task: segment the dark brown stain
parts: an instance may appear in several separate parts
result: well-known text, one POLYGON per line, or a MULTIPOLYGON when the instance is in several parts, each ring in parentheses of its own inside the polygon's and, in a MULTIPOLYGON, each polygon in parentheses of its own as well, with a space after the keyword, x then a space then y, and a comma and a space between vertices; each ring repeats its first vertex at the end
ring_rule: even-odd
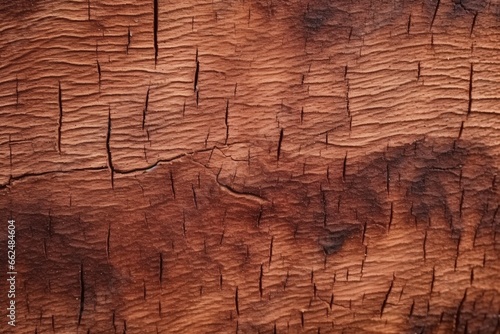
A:
POLYGON ((484 0, 453 0, 453 4, 442 4, 436 0, 403 0, 391 1, 377 0, 373 1, 367 0, 357 1, 341 0, 337 1, 329 0, 311 0, 307 1, 293 0, 256 0, 251 3, 251 11, 254 10, 262 16, 267 24, 274 28, 282 27, 289 34, 288 38, 294 38, 298 37, 304 41, 300 45, 320 43, 322 46, 348 42, 353 38, 361 38, 370 33, 385 27, 391 29, 399 27, 408 26, 408 18, 413 11, 418 12, 423 11, 428 20, 430 28, 438 24, 443 17, 449 20, 463 19, 465 24, 475 23, 478 15, 493 14, 498 16, 500 10, 498 5, 484 0))
POLYGON ((18 1, 0 0, 0 17, 7 19, 17 19, 22 17, 31 12, 36 10, 40 4, 40 0, 22 0, 18 1))
POLYGON ((76 216, 53 216, 48 212, 37 214, 25 212, 32 210, 28 209, 20 212, 16 210, 12 212, 12 216, 16 221, 16 245, 18 281, 17 297, 18 303, 18 315, 23 317, 35 314, 49 314, 54 317, 55 329, 61 324, 72 323, 75 327, 86 328, 103 331, 111 331, 111 323, 101 323, 96 326, 94 322, 95 316, 103 316, 103 306, 115 305, 117 307, 122 304, 120 285, 123 279, 108 261, 105 252, 100 248, 95 229, 90 225, 76 216), (46 301, 56 304, 62 303, 70 308, 64 310, 55 308, 51 310, 46 308, 46 301), (99 305, 98 312, 95 308, 99 305))
MULTIPOLYGON (((401 223, 413 226, 417 224, 430 225, 439 222, 447 227, 453 240, 458 241, 465 225, 476 224, 480 233, 491 232, 499 218, 498 207, 500 201, 497 187, 493 187, 492 183, 499 171, 495 168, 495 159, 488 154, 488 148, 475 143, 450 139, 427 138, 404 145, 369 153, 365 157, 348 159, 345 174, 340 172, 328 176, 328 181, 319 175, 299 176, 291 180, 267 168, 261 167, 266 180, 258 186, 263 197, 273 201, 274 205, 264 207, 264 216, 256 206, 254 215, 261 217, 260 224, 274 217, 287 217, 293 238, 306 238, 317 241, 318 249, 330 256, 341 250, 345 241, 353 238, 363 242, 366 229, 389 230, 393 217, 394 208, 406 212, 406 216, 401 223), (464 221, 463 216, 473 214, 483 217, 480 222, 464 221), (274 179, 280 179, 277 183, 268 183, 274 179)), ((335 161, 324 161, 308 162, 311 166, 342 165, 344 161, 342 156, 335 161)), ((256 187, 247 184, 241 191, 255 192, 256 187)))
POLYGON ((491 1, 481 0, 453 0, 452 2, 454 11, 458 12, 463 11, 467 13, 471 12, 472 13, 476 13, 484 11, 489 6, 490 2, 491 1))
POLYGON ((358 36, 387 25, 404 13, 406 8, 411 1, 406 3, 402 0, 393 2, 379 1, 360 1, 356 2, 345 0, 338 1, 328 0, 293 1, 282 1, 258 0, 252 3, 252 7, 266 19, 267 24, 272 26, 281 25, 292 34, 299 36, 309 43, 315 40, 327 41, 331 43, 347 40, 353 34, 358 36))
POLYGON ((326 233, 320 236, 319 240, 319 244, 323 247, 324 252, 328 255, 333 254, 341 250, 346 240, 354 235, 354 234, 359 233, 362 227, 358 225, 342 224, 334 224, 333 226, 327 229, 326 233))
POLYGON ((305 30, 311 33, 319 30, 326 24, 333 19, 335 14, 340 14, 340 12, 335 10, 335 8, 327 1, 319 1, 312 4, 308 4, 305 10, 302 23, 305 30))

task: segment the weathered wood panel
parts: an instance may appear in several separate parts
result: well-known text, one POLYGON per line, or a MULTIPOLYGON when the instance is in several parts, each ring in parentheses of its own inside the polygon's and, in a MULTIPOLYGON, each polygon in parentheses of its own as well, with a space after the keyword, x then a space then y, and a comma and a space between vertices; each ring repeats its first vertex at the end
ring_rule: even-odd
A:
MULTIPOLYGON (((0 208, 0 221, 15 218, 17 226, 17 333, 231 333, 351 333, 370 332, 399 333, 500 332, 499 190, 500 148, 500 54, 500 1, 296 1, 36 1, 0 2, 0 208)), ((1 229, 1 265, 7 264, 7 227, 1 229)), ((8 334, 6 302, 2 296, 1 329, 8 334)), ((8 284, 2 278, 0 288, 7 292, 8 284)))

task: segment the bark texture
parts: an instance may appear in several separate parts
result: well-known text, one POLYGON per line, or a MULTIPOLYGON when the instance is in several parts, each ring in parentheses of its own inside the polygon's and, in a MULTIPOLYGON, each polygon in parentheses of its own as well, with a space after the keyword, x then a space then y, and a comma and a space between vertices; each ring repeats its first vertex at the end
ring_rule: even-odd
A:
MULTIPOLYGON (((17 325, 14 331, 6 325, 7 305, 0 304, 1 332, 9 333, 500 333, 500 94, 500 1, 273 0, 231 1, 0 0, 0 221, 17 220, 17 325)), ((6 271, 7 227, 0 229, 2 274, 6 271)), ((0 291, 8 291, 7 282, 0 280, 0 291)))

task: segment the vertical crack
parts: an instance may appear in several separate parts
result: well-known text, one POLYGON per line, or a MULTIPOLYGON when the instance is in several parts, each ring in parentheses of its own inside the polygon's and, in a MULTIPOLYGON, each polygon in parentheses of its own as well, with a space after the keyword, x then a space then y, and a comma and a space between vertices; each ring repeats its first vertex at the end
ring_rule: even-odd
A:
POLYGON ((225 118, 225 126, 226 128, 225 141, 226 146, 228 142, 229 130, 228 118, 229 110, 229 101, 228 99, 226 103, 225 118))
POLYGON ((61 83, 59 80, 58 92, 58 96, 59 116, 58 120, 57 141, 57 148, 59 153, 61 153, 61 141, 62 121, 63 113, 62 94, 61 83))
POLYGON ((467 116, 469 116, 472 110, 472 99, 473 81, 473 65, 471 62, 470 67, 469 85, 468 96, 468 105, 467 116))
POLYGON ((80 283, 80 302, 78 318, 78 326, 80 326, 83 312, 84 310, 84 302, 85 292, 84 277, 84 273, 83 262, 81 262, 80 267, 79 279, 80 283))
POLYGON ((158 0, 153 0, 154 22, 153 21, 154 37, 154 45, 155 61, 155 65, 156 67, 158 56, 158 0))
POLYGON ((195 61, 196 65, 195 71, 194 82, 194 91, 196 92, 198 89, 198 81, 199 75, 200 63, 198 59, 198 49, 196 49, 195 61))
POLYGON ((198 208, 197 195, 193 184, 192 186, 192 190, 194 205, 197 210, 198 208))
POLYGON ((478 16, 478 12, 475 12, 473 18, 470 31, 470 37, 472 37, 473 31, 476 24, 477 16, 478 16))
POLYGON ((108 113, 108 125, 106 139, 107 160, 109 171, 110 169, 111 177, 111 183, 113 190, 114 188, 114 169, 112 161, 112 157, 110 145, 111 131, 112 124, 111 121, 111 113, 110 108, 109 106, 108 113))
POLYGON ((430 295, 432 295, 435 283, 435 278, 436 280, 435 273, 435 266, 433 266, 432 273, 431 283, 430 290, 430 295))
POLYGON ((238 316, 240 315, 239 306, 238 288, 238 287, 237 285, 235 292, 235 304, 236 312, 238 316))
POLYGON ((385 308, 390 294, 392 290, 395 278, 393 275, 393 278, 391 282, 388 290, 385 296, 385 298, 382 304, 381 309, 380 316, 382 319, 383 313, 385 308))
POLYGON ((127 33, 127 38, 126 53, 128 56, 129 49, 130 47, 132 34, 131 33, 130 27, 129 25, 127 33))
POLYGON ((176 194, 175 190, 174 179, 172 171, 169 171, 171 187, 172 194, 174 199, 176 198, 176 194))
MULTIPOLYGON (((346 98, 345 96, 346 102, 346 109, 348 118, 351 118, 350 101, 349 92, 350 94, 350 86, 349 81, 346 77, 345 79, 346 83, 346 98)), ((347 66, 346 69, 346 74, 345 74, 347 77, 347 66)))
POLYGON ((434 13, 432 19, 430 27, 430 30, 432 30, 435 19, 437 15, 438 10, 440 5, 440 0, 437 0, 437 2, 434 13))
POLYGON ((269 253, 269 264, 268 264, 270 268, 270 266, 272 261, 273 249, 274 237, 273 235, 270 242, 269 253))
POLYGON ((99 93, 101 90, 101 67, 99 62, 97 59, 97 67, 98 75, 98 79, 99 93))
POLYGON ((281 127, 279 138, 277 152, 277 160, 279 161, 281 153, 281 147, 284 133, 284 129, 282 128, 281 127))
POLYGON ((391 200, 390 213, 388 228, 388 233, 390 230, 392 225, 394 212, 393 207, 393 203, 391 200))
POLYGON ((464 126, 464 121, 462 121, 461 124, 459 131, 458 138, 459 140, 461 137, 463 132, 464 126))
POLYGON ((145 127, 146 117, 147 114, 149 101, 150 87, 148 86, 147 92, 145 100, 145 104, 143 109, 142 118, 142 129, 143 131, 145 127))

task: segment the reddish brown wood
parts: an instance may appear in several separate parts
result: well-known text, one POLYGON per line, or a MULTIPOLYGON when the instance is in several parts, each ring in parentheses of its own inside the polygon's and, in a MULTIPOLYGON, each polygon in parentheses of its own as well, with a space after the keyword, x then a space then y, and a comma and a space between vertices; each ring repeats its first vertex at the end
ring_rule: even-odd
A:
MULTIPOLYGON (((1 333, 416 333, 497 333, 500 329, 500 215, 499 211, 500 129, 499 85, 500 5, 497 1, 331 1, 327 0, 179 1, 35 1, 0 1, 0 214, 1 279, 6 271, 7 220, 12 217, 17 221, 17 319, 15 331, 7 326, 6 298, 0 299, 1 333)), ((8 291, 6 280, 0 279, 0 291, 8 291)))

